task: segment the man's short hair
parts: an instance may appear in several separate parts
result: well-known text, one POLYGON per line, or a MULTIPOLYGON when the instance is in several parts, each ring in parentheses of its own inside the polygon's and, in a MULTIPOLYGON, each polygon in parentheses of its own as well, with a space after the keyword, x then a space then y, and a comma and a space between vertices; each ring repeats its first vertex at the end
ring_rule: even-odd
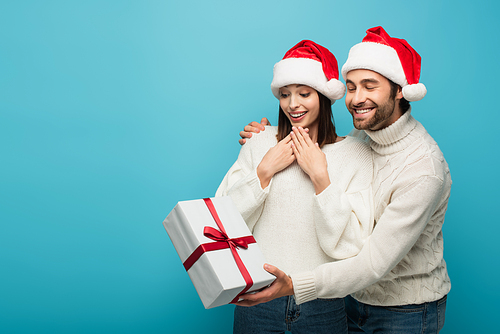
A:
MULTIPOLYGON (((410 109, 410 102, 403 97, 402 97, 399 102, 399 107, 403 114, 410 109)), ((391 87, 390 97, 393 99, 394 99, 397 93, 398 89, 402 89, 401 88, 399 85, 388 79, 391 87)))

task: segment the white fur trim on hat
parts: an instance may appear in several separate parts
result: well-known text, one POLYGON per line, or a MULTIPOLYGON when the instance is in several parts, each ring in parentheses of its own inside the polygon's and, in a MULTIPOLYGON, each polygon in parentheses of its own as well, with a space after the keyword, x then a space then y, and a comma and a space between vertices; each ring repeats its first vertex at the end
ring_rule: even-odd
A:
POLYGON ((345 85, 343 83, 336 79, 332 79, 325 84, 324 89, 325 93, 322 92, 323 94, 331 99, 338 100, 342 98, 345 95, 346 89, 345 85))
POLYGON ((273 71, 273 80, 271 84, 271 89, 274 96, 279 99, 280 97, 279 88, 292 84, 301 84, 309 86, 313 88, 327 97, 331 100, 332 104, 337 100, 343 97, 345 92, 345 87, 338 79, 332 79, 328 82, 323 70, 322 64, 318 61, 312 59, 302 58, 286 58, 275 64, 273 71))
POLYGON ((407 101, 418 101, 422 99, 426 95, 427 91, 425 86, 421 83, 417 83, 417 84, 408 85, 404 86, 402 90, 403 96, 407 101))
POLYGON ((369 42, 362 42, 352 47, 349 53, 348 58, 342 69, 342 75, 345 81, 348 72, 357 69, 364 69, 371 70, 380 74, 402 87, 408 85, 401 62, 396 51, 391 47, 382 44, 369 42))

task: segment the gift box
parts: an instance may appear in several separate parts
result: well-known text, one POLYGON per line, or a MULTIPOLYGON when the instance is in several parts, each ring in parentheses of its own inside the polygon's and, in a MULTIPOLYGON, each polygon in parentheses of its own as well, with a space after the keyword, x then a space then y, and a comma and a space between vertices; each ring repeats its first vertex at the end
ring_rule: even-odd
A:
POLYGON ((266 287, 274 281, 275 277, 263 269, 265 259, 251 233, 232 200, 229 196, 179 202, 165 219, 163 224, 170 238, 204 305, 207 309, 237 301, 239 295, 266 287))

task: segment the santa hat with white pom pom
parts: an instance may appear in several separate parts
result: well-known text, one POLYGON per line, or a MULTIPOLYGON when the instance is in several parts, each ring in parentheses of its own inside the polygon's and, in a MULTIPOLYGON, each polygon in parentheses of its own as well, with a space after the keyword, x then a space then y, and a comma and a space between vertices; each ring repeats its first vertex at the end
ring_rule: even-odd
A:
POLYGON ((421 56, 403 39, 391 38, 381 26, 367 29, 367 34, 361 42, 351 48, 348 58, 342 69, 342 75, 344 79, 349 71, 357 69, 365 69, 374 71, 382 75, 402 87, 403 97, 409 101, 417 101, 422 99, 426 94, 427 90, 423 84, 419 83, 421 66, 421 56))
POLYGON ((273 80, 271 84, 271 90, 275 97, 279 99, 280 97, 279 89, 287 85, 294 84, 300 84, 309 86, 313 88, 330 99, 332 104, 337 100, 342 98, 345 93, 345 87, 343 83, 338 80, 339 74, 337 61, 333 54, 327 49, 316 43, 308 40, 303 40, 296 45, 287 52, 281 61, 275 64, 273 72, 273 80))

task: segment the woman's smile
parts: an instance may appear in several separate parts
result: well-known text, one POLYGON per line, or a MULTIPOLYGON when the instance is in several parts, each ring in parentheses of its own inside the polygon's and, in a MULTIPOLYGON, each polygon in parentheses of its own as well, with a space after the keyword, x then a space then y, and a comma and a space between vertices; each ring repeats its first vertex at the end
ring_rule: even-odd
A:
POLYGON ((309 112, 305 111, 302 111, 304 112, 289 112, 290 117, 295 121, 299 121, 303 119, 306 114, 309 112))

